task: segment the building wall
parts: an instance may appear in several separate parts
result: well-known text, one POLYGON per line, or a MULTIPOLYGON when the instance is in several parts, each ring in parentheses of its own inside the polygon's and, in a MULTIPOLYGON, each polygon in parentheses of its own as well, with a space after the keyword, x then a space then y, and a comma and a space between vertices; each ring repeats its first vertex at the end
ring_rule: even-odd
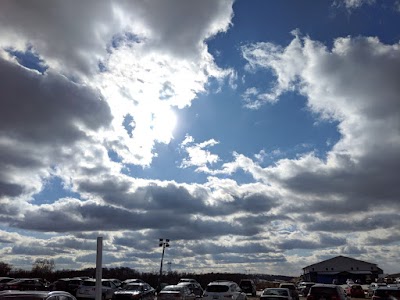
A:
POLYGON ((303 269, 304 273, 319 272, 341 272, 348 271, 346 272, 357 271, 366 271, 375 272, 379 270, 376 264, 369 263, 349 258, 343 257, 335 257, 337 258, 330 259, 310 266, 303 269))
POLYGON ((362 261, 347 257, 340 256, 314 264, 304 268, 303 280, 322 283, 332 283, 334 280, 341 284, 345 283, 347 279, 359 280, 363 283, 367 283, 375 281, 383 271, 375 264, 362 261))

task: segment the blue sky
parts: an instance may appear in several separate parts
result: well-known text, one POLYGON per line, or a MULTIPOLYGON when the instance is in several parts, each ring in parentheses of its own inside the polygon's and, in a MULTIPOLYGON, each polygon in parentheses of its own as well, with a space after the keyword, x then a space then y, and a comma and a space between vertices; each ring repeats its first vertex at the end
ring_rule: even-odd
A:
POLYGON ((400 195, 398 173, 400 158, 400 90, 399 1, 360 0, 290 1, 105 1, 85 1, 78 4, 59 0, 50 2, 38 2, 28 6, 13 1, 5 2, 0 13, 0 138, 0 253, 2 260, 18 268, 30 269, 36 258, 53 258, 58 269, 94 267, 96 236, 104 236, 104 263, 107 267, 126 266, 142 271, 158 271, 160 254, 158 237, 172 239, 165 256, 173 270, 189 272, 249 272, 300 276, 303 267, 333 256, 344 255, 378 264, 386 273, 398 273, 399 229, 398 212, 400 195))

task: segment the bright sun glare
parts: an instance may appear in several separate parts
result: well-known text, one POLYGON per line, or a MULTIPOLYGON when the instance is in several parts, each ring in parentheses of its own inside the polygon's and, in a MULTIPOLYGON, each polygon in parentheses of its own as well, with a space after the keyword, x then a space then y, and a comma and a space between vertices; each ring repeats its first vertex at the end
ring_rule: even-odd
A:
POLYGON ((177 122, 177 117, 174 111, 169 107, 163 106, 158 109, 154 110, 152 124, 154 136, 157 141, 167 143, 173 138, 173 132, 176 126, 177 122))

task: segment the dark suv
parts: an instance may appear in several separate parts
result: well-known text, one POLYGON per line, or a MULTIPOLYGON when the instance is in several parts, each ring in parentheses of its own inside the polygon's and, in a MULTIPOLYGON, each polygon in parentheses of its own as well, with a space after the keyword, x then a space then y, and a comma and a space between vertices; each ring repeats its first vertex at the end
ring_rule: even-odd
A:
POLYGON ((344 290, 341 286, 330 284, 316 284, 312 286, 311 285, 307 298, 307 300, 348 300, 351 298, 348 298, 344 290))
POLYGON ((256 296, 256 286, 253 280, 249 279, 242 279, 239 284, 239 286, 243 292, 247 294, 251 294, 252 296, 256 296))
POLYGON ((19 279, 15 279, 7 283, 3 286, 3 290, 48 290, 49 283, 45 280, 41 278, 21 278, 19 279))
POLYGON ((379 286, 378 288, 373 291, 372 300, 396 300, 394 299, 400 300, 400 287, 395 286, 391 287, 387 286, 379 286))

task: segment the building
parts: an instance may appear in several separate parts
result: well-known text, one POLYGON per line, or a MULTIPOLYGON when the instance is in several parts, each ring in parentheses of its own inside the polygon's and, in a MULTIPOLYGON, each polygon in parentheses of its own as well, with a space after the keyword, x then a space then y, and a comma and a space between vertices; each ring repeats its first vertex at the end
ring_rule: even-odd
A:
POLYGON ((343 256, 339 256, 314 264, 313 264, 303 268, 303 280, 308 281, 322 283, 333 283, 334 281, 340 284, 346 283, 346 279, 358 280, 364 283, 374 282, 378 278, 380 274, 383 274, 383 270, 378 267, 377 264, 367 262, 343 256))

